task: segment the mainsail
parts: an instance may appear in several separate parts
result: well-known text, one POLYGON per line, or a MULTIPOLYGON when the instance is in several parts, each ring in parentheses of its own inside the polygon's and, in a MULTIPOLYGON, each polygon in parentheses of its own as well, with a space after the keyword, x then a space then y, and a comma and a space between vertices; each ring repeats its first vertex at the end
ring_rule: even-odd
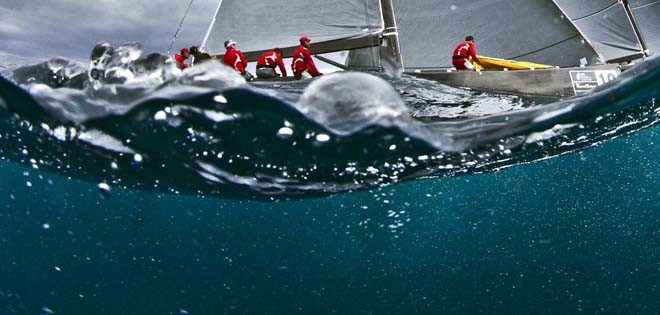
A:
POLYGON ((554 0, 560 8, 571 20, 582 34, 600 55, 605 61, 612 62, 631 60, 643 56, 643 50, 640 39, 636 33, 632 22, 624 4, 620 1, 616 0, 596 0, 586 1, 564 0, 554 0))
POLYGON ((211 54, 218 55, 225 54, 224 41, 230 38, 238 42, 239 47, 249 60, 255 60, 261 52, 276 47, 282 48, 285 56, 290 56, 298 44, 300 36, 306 35, 312 38, 314 53, 321 53, 380 45, 380 36, 384 28, 380 0, 346 0, 338 1, 316 0, 226 0, 220 2, 218 10, 202 47, 211 54))
POLYGON ((539 63, 561 66, 580 65, 583 58, 590 64, 596 63, 598 59, 597 53, 582 37, 551 0, 483 0, 458 2, 445 0, 406 0, 395 2, 395 12, 403 60, 406 70, 451 67, 451 54, 455 46, 463 40, 466 35, 474 35, 479 54, 507 59, 519 59, 539 63))
POLYGON ((650 52, 652 54, 656 54, 660 53, 660 0, 627 0, 633 14, 633 18, 640 31, 643 43, 650 52))
POLYGON ((631 60, 660 49, 660 0, 595 0, 585 1, 563 0, 477 0, 466 2, 443 0, 346 0, 338 1, 316 0, 224 0, 218 6, 218 10, 202 45, 210 53, 216 55, 225 54, 224 41, 231 38, 239 43, 239 47, 252 62, 262 52, 277 47, 282 48, 285 56, 290 56, 297 45, 300 35, 309 35, 313 40, 313 52, 318 53, 349 50, 348 68, 382 68, 384 60, 400 62, 406 71, 452 67, 451 54, 454 47, 468 35, 475 35, 479 54, 507 59, 516 59, 565 67, 631 60))

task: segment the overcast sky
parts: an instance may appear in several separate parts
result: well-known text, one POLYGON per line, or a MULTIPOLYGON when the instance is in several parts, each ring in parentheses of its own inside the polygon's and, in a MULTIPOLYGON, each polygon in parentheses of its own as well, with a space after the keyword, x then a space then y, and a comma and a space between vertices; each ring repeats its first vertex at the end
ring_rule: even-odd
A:
MULTIPOLYGON (((142 43, 146 52, 156 51, 165 53, 190 1, 188 0, 0 0, 0 51, 21 56, 48 58, 60 56, 71 59, 88 60, 92 48, 99 42, 108 41, 115 46, 130 41, 142 43)), ((177 52, 180 48, 201 44, 217 6, 219 0, 194 0, 192 7, 175 44, 172 50, 177 52)))

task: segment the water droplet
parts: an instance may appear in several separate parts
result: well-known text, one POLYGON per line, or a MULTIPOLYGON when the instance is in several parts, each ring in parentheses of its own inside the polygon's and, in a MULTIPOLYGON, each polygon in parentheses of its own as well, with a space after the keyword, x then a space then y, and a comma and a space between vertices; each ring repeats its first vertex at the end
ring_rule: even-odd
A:
POLYGON ((288 127, 283 127, 278 130, 278 135, 281 136, 289 136, 293 134, 293 129, 292 129, 288 127))
POLYGON ((217 95, 214 97, 214 101, 218 102, 219 103, 225 104, 229 101, 222 95, 217 95))
POLYGON ((154 116, 154 119, 157 120, 163 120, 167 119, 167 113, 161 110, 162 111, 158 111, 154 116))
POLYGON ((320 134, 316 136, 316 140, 320 142, 326 142, 330 140, 330 136, 325 134, 320 134))

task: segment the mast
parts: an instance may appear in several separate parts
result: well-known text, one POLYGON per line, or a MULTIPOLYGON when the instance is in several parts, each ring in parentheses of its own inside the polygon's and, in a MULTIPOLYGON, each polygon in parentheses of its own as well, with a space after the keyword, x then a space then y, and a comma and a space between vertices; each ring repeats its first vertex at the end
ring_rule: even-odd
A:
MULTIPOLYGON (((403 63, 401 54, 396 21, 394 7, 392 0, 381 0, 381 10, 383 15, 384 29, 382 36, 385 41, 384 44, 388 51, 389 56, 403 68, 403 63)), ((383 58, 382 54, 380 58, 383 58)))
POLYGON ((219 11, 223 1, 221 0, 220 0, 212 20, 206 33, 201 45, 200 44, 200 49, 202 49, 204 48, 206 44, 213 27, 215 24, 217 17, 219 11))

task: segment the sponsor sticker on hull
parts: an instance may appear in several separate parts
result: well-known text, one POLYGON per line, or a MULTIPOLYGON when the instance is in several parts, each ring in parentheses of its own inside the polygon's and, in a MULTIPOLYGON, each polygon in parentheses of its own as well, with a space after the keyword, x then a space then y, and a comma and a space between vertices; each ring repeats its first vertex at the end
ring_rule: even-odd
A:
POLYGON ((597 86, 604 84, 613 80, 620 74, 617 70, 571 70, 570 73, 573 89, 576 95, 583 95, 587 93, 597 86))

